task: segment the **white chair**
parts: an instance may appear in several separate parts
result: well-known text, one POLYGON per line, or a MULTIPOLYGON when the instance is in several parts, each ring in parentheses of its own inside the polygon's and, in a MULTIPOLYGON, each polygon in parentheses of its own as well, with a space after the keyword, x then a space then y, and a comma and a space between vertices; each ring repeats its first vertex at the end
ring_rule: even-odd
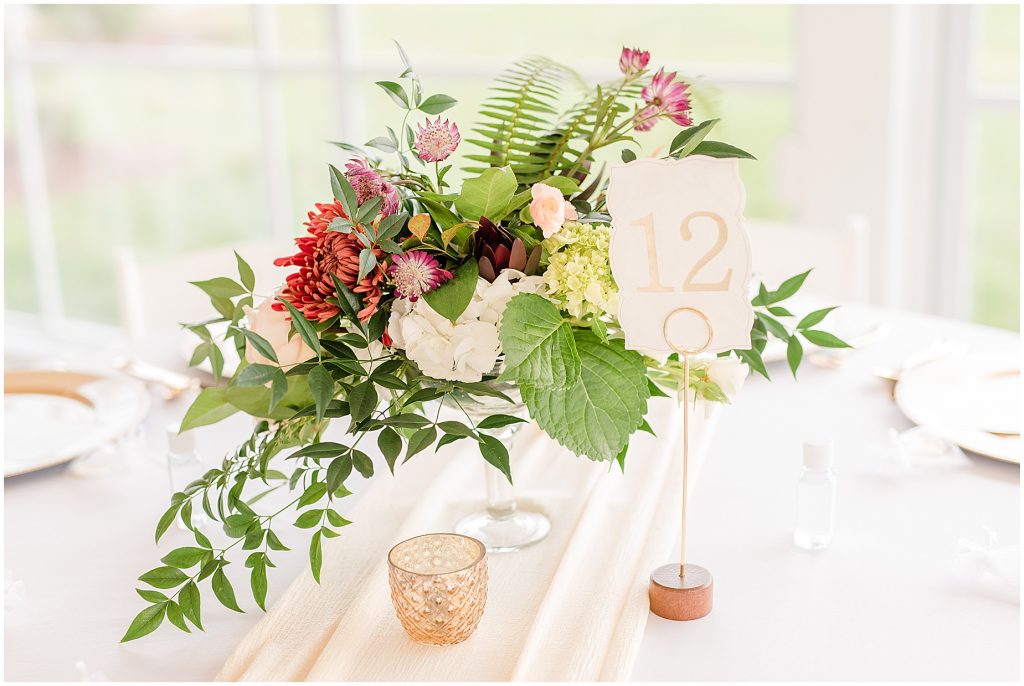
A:
POLYGON ((117 250, 117 267, 118 295, 121 324, 131 338, 136 339, 176 331, 180 322, 200 321, 217 316, 204 292, 190 283, 224 275, 238 280, 234 249, 252 267, 256 280, 255 293, 259 296, 270 297, 280 285, 291 270, 273 266, 273 259, 294 253, 296 249, 292 238, 275 238, 216 247, 168 259, 142 261, 132 249, 123 246, 117 250))
POLYGON ((745 223, 751 241, 754 281, 761 280, 770 288, 775 288, 786 278, 814 268, 802 292, 845 303, 867 302, 869 297, 868 228, 866 220, 858 215, 849 218, 844 227, 817 227, 768 222, 748 219, 745 223))

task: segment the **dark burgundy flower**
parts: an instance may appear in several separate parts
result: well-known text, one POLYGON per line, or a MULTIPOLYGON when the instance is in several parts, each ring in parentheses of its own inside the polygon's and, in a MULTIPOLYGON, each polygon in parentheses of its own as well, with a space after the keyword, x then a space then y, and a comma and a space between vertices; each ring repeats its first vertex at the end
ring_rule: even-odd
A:
POLYGON ((474 254, 478 261, 479 275, 492 283, 504 269, 513 269, 533 276, 537 271, 541 254, 541 248, 538 244, 528 253, 522 240, 512 235, 485 217, 481 217, 479 227, 474 236, 475 245, 474 254))

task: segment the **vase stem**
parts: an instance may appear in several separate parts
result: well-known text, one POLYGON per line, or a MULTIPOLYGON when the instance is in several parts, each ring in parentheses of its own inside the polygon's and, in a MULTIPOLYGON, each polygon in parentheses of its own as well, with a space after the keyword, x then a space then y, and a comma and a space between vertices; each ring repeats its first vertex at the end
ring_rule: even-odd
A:
POLYGON ((485 461, 484 465, 487 497, 487 511, 490 516, 496 519, 502 519, 512 516, 517 511, 517 506, 513 487, 504 474, 485 461))

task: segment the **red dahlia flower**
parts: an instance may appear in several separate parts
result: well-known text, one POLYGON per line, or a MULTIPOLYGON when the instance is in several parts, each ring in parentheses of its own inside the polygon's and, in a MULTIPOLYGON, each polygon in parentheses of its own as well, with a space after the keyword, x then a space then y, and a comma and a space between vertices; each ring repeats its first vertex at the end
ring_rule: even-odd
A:
MULTIPOLYGON (((293 256, 279 258, 274 261, 275 266, 297 266, 299 270, 287 276, 285 286, 280 295, 311 321, 324 321, 338 314, 340 309, 326 299, 335 297, 336 291, 331 275, 335 275, 363 301, 364 307, 358 314, 360 321, 366 321, 377 311, 385 278, 385 270, 380 264, 384 257, 382 251, 375 247, 374 251, 379 264, 358 283, 359 255, 363 247, 354 234, 328 230, 331 221, 338 217, 347 218, 340 203, 336 201, 328 204, 316 203, 317 212, 309 211, 306 224, 309 235, 294 239, 300 251, 293 256)), ((276 309, 283 309, 283 305, 276 303, 276 309)), ((362 230, 358 226, 354 231, 362 230)))

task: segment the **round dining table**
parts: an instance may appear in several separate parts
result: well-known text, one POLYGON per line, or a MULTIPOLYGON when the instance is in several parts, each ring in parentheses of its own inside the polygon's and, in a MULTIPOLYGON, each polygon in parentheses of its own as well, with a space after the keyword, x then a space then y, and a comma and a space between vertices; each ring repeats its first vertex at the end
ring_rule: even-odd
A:
MULTIPOLYGON (((772 382, 752 375, 733 404, 722 411, 690 502, 687 554, 714 574, 714 609, 697 621, 673 622, 650 614, 632 673, 634 681, 1019 680, 1019 590, 968 560, 970 543, 1009 550, 1020 542, 1019 465, 970 454, 957 464, 914 464, 898 470, 886 456, 894 432, 913 427, 892 401, 890 383, 878 377, 878 369, 897 369, 910 355, 943 340, 965 345, 971 352, 1021 355, 1018 333, 920 314, 853 305, 840 310, 847 319, 875 329, 873 340, 852 352, 810 355, 795 380, 784 362, 768 365, 772 382), (811 552, 794 546, 793 533, 803 440, 825 438, 834 441, 837 490, 835 534, 829 547, 811 552)), ((108 468, 87 473, 62 466, 5 479, 5 679, 18 681, 51 680, 190 681, 211 679, 262 613, 234 613, 211 602, 204 611, 204 633, 187 635, 167 626, 137 642, 119 643, 132 617, 145 605, 134 592, 139 574, 159 564, 152 533, 169 497, 166 426, 181 419, 190 397, 165 400, 154 386, 151 410, 132 441, 122 441, 108 468)), ((60 342, 7 323, 5 354, 6 368, 57 366, 103 372, 124 355, 185 372, 174 335, 155 341, 60 342)), ((197 431, 198 454, 212 465, 245 434, 252 421, 240 415, 197 431)), ((267 605, 272 606, 308 562, 300 547, 271 570, 267 605)), ((187 533, 171 528, 171 541, 187 546, 187 533)))

